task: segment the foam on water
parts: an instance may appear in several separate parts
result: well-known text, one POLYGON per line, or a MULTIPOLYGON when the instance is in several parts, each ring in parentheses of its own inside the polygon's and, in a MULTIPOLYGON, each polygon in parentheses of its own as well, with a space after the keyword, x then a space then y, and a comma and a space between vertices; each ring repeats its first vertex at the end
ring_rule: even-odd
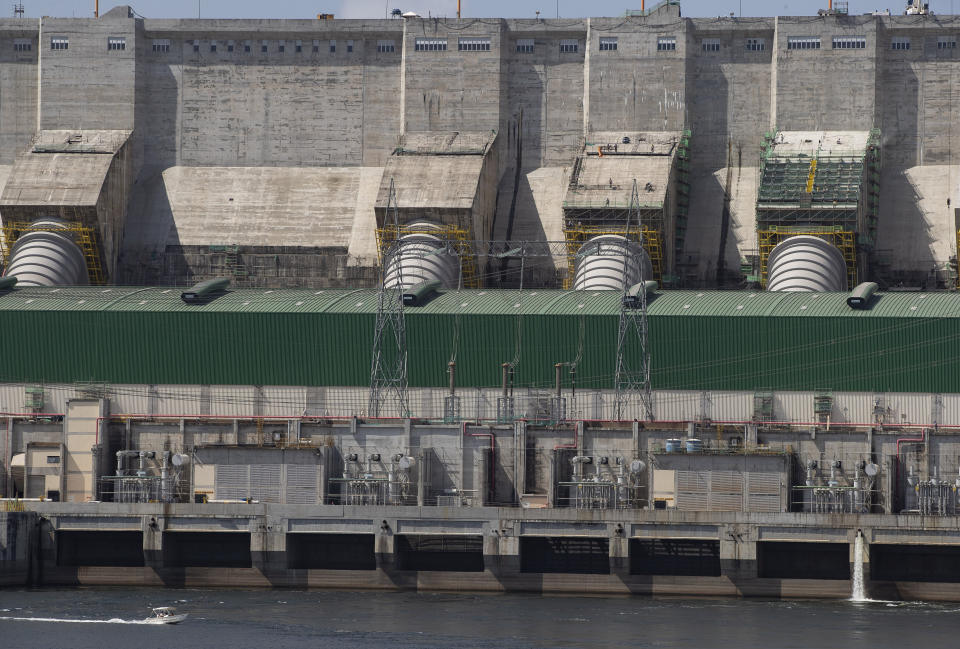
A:
POLYGON ((125 620, 118 618, 113 618, 104 620, 92 619, 75 619, 59 618, 37 617, 24 617, 0 616, 0 620, 22 621, 26 621, 62 623, 83 623, 87 624, 91 623, 102 624, 144 624, 146 620, 125 620))

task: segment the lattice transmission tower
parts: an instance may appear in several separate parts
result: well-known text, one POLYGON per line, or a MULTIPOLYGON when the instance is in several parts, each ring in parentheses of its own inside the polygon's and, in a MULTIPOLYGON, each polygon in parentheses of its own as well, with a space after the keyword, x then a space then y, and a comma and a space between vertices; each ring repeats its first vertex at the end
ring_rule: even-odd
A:
POLYGON ((409 415, 407 396, 407 350, 406 346, 403 301, 403 285, 402 264, 399 259, 400 245, 400 225, 394 181, 391 177, 385 217, 384 221, 393 229, 393 244, 383 256, 380 272, 377 311, 372 351, 370 389, 368 409, 370 417, 379 417, 383 408, 392 400, 397 416, 404 417, 409 415), (385 287, 386 272, 394 258, 397 258, 395 278, 392 288, 385 287))
MULTIPOLYGON (((615 379, 616 399, 616 420, 622 420, 629 416, 628 407, 632 399, 639 397, 643 418, 650 421, 654 420, 652 391, 650 380, 650 350, 648 345, 647 292, 645 282, 651 278, 645 276, 644 264, 640 263, 639 290, 632 291, 625 281, 621 302, 619 325, 615 379)), ((637 181, 634 179, 624 236, 629 242, 631 229, 635 225, 637 233, 642 232, 641 213, 637 181)), ((623 277, 628 277, 627 266, 630 262, 629 250, 625 247, 623 277)))

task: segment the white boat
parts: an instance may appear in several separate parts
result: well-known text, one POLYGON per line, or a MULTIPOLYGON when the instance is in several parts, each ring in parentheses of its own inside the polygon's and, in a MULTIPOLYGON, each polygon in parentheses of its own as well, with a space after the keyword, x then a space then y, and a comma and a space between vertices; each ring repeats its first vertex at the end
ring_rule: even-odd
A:
POLYGON ((152 609, 152 615, 143 621, 148 624, 176 624, 181 622, 187 618, 189 614, 178 614, 174 608, 170 607, 158 607, 152 609))

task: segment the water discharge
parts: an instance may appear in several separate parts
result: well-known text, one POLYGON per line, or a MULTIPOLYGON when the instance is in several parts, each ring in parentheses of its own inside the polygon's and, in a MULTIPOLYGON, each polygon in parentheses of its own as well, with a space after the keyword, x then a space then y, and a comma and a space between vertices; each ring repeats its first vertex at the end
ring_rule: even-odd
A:
POLYGON ((854 553, 854 563, 852 580, 851 601, 868 601, 865 591, 863 567, 863 536, 862 531, 858 530, 855 538, 854 553))

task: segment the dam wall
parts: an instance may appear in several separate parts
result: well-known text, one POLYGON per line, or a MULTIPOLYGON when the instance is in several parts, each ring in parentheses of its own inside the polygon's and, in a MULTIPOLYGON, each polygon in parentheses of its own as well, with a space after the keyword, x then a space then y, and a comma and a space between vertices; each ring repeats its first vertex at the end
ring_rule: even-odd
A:
MULTIPOLYGON (((229 198, 191 194, 192 209, 180 209, 191 168, 208 167, 239 174, 238 168, 363 168, 350 195, 358 198, 375 193, 388 158, 405 133, 497 131, 499 194, 493 235, 556 240, 560 216, 548 195, 562 194, 570 168, 591 132, 693 131, 688 236, 671 272, 677 284, 698 287, 737 282, 740 260, 758 249, 752 226, 761 145, 767 131, 881 130, 883 154, 879 235, 874 254, 888 284, 940 282, 953 254, 956 231, 949 202, 958 199, 960 129, 951 126, 960 94, 957 16, 826 16, 752 18, 683 18, 673 5, 647 16, 550 20, 525 19, 269 20, 142 20, 121 5, 97 19, 0 19, 0 165, 11 165, 40 130, 133 130, 130 147, 136 181, 129 202, 129 217, 137 228, 160 233, 175 255, 209 245, 237 245, 260 192, 286 187, 321 206, 329 189, 309 173, 285 179, 264 175, 259 183, 240 182, 229 198), (239 223, 212 237, 195 237, 200 212, 221 210, 226 199, 239 223)), ((368 266, 373 240, 366 207, 314 216, 344 231, 344 264, 368 266)), ((117 281, 171 276, 170 265, 130 229, 117 281)), ((296 240, 279 227, 260 246, 324 248, 319 240, 296 240)), ((291 273, 278 286, 333 277, 320 268, 291 273)), ((278 223, 302 217, 303 208, 291 205, 273 216, 278 223)), ((210 256, 188 266, 201 276, 210 256)))

